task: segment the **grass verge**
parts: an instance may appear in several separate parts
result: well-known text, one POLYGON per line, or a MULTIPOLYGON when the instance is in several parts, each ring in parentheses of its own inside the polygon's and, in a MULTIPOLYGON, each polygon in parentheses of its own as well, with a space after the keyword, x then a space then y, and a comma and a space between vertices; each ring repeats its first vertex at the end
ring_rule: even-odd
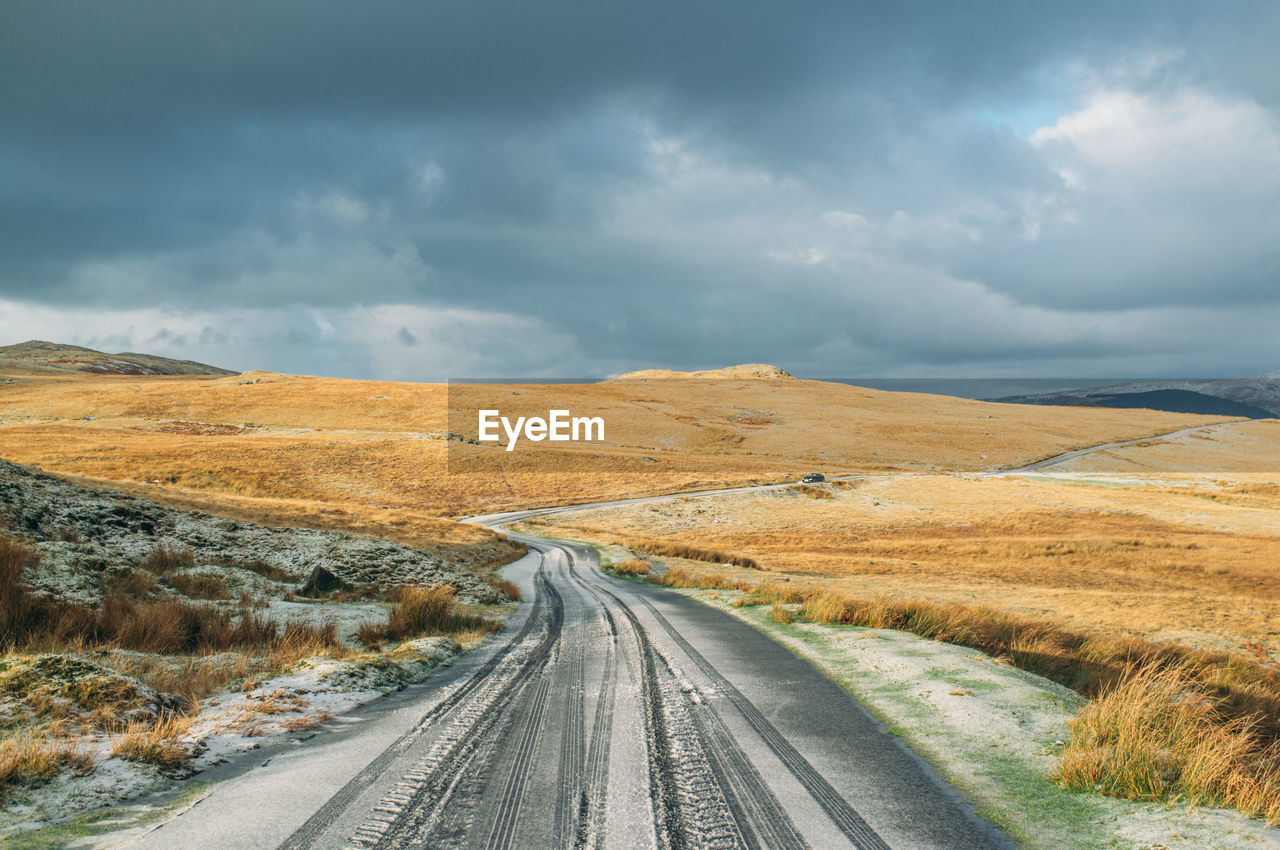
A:
POLYGON ((1065 787, 1142 800, 1172 800, 1228 806, 1275 824, 1280 815, 1280 670, 1239 654, 1201 650, 1138 638, 1091 635, 985 607, 888 597, 865 599, 815 587, 795 588, 783 583, 750 584, 675 566, 653 580, 671 587, 743 591, 735 606, 767 605, 779 625, 799 619, 807 623, 897 630, 974 649, 1069 688, 1093 700, 1072 724, 1072 734, 1056 776, 1065 787))

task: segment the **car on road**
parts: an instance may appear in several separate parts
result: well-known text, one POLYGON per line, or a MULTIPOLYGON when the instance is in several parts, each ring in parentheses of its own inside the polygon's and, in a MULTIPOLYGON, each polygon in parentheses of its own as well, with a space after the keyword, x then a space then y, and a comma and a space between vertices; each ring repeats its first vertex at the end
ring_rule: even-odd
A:
POLYGON ((818 483, 826 480, 824 475, 820 473, 812 472, 803 476, 800 483, 818 483))

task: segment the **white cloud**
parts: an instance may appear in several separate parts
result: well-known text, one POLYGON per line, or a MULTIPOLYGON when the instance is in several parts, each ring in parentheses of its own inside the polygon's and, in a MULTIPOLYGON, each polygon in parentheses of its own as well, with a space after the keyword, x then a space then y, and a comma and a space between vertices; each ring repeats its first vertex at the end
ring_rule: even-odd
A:
POLYGON ((1054 125, 1040 128, 1031 135, 1032 144, 1058 162, 1066 184, 1101 189, 1116 179, 1128 185, 1160 184, 1185 188, 1206 187, 1249 194, 1274 193, 1280 186, 1280 126, 1273 115, 1254 101, 1220 98, 1202 91, 1185 89, 1172 96, 1161 97, 1125 91, 1102 91, 1095 94, 1084 108, 1061 117, 1054 125))

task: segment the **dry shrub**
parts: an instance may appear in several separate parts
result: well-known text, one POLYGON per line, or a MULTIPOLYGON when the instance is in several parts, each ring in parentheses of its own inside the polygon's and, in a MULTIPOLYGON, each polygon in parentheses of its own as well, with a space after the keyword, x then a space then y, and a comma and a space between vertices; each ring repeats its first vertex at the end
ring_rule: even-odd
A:
POLYGON ((232 595, 226 580, 218 576, 203 573, 189 574, 182 573, 168 576, 166 580, 176 591, 192 598, 210 600, 226 600, 232 595))
POLYGON ((357 637, 367 645, 375 645, 387 640, 401 640, 417 636, 447 634, 476 629, 495 632, 501 624, 486 618, 457 611, 456 590, 450 585, 430 587, 398 587, 393 594, 393 604, 384 622, 365 622, 358 630, 357 637))
POLYGON ((195 565, 194 552, 189 548, 169 547, 162 545, 155 548, 144 557, 141 563, 143 568, 159 575, 163 575, 172 570, 191 567, 195 565))
POLYGON ((28 601, 29 595, 23 582, 23 574, 26 568, 38 564, 38 552, 17 538, 4 535, 0 537, 0 642, 9 646, 25 631, 32 615, 28 601))
POLYGON ((804 591, 791 585, 778 582, 766 582, 759 585, 747 596, 743 597, 744 604, 796 604, 804 601, 806 596, 804 591))
POLYGON ((795 492, 800 493, 813 499, 833 499, 834 495, 831 491, 823 487, 819 487, 811 485, 803 484, 788 488, 795 492))
POLYGON ((317 713, 286 719, 280 722, 281 728, 287 731, 294 732, 309 731, 316 728, 333 719, 334 715, 325 709, 317 713))
POLYGON ((722 552, 717 550, 704 549, 676 542, 645 538, 636 538, 628 541, 629 548, 641 550, 648 553, 661 556, 676 557, 705 562, 730 564, 750 569, 762 569, 754 558, 722 552))
POLYGON ((748 592, 752 590, 752 585, 743 581, 730 579, 719 573, 707 575, 699 575, 681 566, 674 566, 652 580, 669 587, 701 589, 732 590, 748 592))
POLYGON ((341 657, 348 653, 339 636, 337 623, 330 618, 317 622, 303 618, 290 618, 285 624, 282 634, 270 644, 268 660, 269 666, 273 668, 286 667, 306 658, 322 655, 341 657))
POLYGON ((20 575, 33 556, 30 547, 0 536, 0 645, 7 648, 83 649, 90 646, 118 647, 160 654, 200 654, 231 649, 258 649, 290 656, 302 647, 333 646, 341 645, 333 623, 287 622, 282 631, 272 618, 245 610, 238 617, 217 607, 181 600, 138 602, 118 592, 109 594, 99 606, 69 603, 30 593, 20 575))
POLYGON ((183 695, 193 704, 223 688, 229 683, 259 671, 263 666, 263 662, 244 655, 228 653, 218 653, 213 655, 203 655, 177 660, 145 655, 121 655, 110 658, 110 666, 118 672, 138 680, 158 691, 183 695))
POLYGON ((158 581, 154 573, 140 569, 131 569, 127 573, 115 577, 106 584, 105 590, 109 593, 117 593, 133 599, 145 599, 153 594, 158 586, 158 581))
POLYGON ((651 568, 650 564, 644 560, 636 559, 629 559, 613 565, 612 569, 617 575, 630 576, 645 576, 649 575, 651 568))
POLYGON ((521 594, 519 588, 515 583, 507 579, 503 579, 496 576, 484 576, 484 581, 496 589, 501 594, 502 598, 512 601, 521 601, 521 594))
POLYGON ((1198 682, 1193 671, 1183 666, 1165 667, 1150 662, 1104 690, 1071 721, 1072 736, 1057 771, 1057 780, 1070 789, 1094 791, 1135 800, 1181 798, 1192 804, 1232 805, 1246 814, 1280 821, 1280 754, 1251 731, 1248 719, 1224 715, 1222 702, 1198 682))
POLYGON ((208 563, 224 567, 242 569, 253 572, 270 580, 280 582, 292 581, 293 577, 290 573, 283 569, 268 563, 258 558, 254 558, 246 560, 240 560, 226 556, 220 556, 212 559, 208 563))
POLYGON ((65 768, 70 768, 80 774, 86 773, 93 765, 93 755, 73 744, 47 733, 35 733, 27 731, 7 737, 0 743, 0 797, 12 786, 39 784, 55 777, 65 768))
POLYGON ((772 619, 779 624, 790 624, 796 621, 796 613, 793 609, 782 604, 775 602, 772 606, 770 611, 772 619))
POLYGON ((178 739, 188 731, 192 721, 191 717, 167 712, 153 722, 137 721, 130 723, 122 734, 112 738, 111 755, 130 761, 155 764, 167 768, 173 768, 185 762, 190 755, 189 747, 178 739))

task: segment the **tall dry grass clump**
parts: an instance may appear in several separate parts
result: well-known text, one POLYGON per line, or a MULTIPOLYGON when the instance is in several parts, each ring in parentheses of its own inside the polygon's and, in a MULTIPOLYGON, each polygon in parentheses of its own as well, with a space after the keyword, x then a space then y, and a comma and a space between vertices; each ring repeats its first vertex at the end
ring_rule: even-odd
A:
POLYGON ((67 768, 81 774, 86 773, 93 765, 93 755, 70 742, 37 732, 24 732, 4 738, 0 743, 0 799, 9 788, 19 785, 36 785, 53 778, 67 768))
POLYGON ((1104 690, 1071 721, 1072 737, 1063 755, 1055 778, 1068 788, 1098 792, 1142 801, 1178 797, 1192 804, 1230 805, 1249 815, 1263 817, 1273 823, 1280 819, 1280 753, 1251 730, 1249 719, 1224 715, 1222 700, 1209 692, 1190 669, 1149 663, 1104 690))
POLYGON ((501 578, 496 576, 487 576, 483 579, 489 584, 496 589, 506 598, 512 601, 520 601, 522 597, 518 586, 510 580, 501 578))
POLYGON ((632 538, 627 541, 628 548, 640 550, 654 555, 683 558, 693 560, 714 563, 730 564, 749 569, 761 570, 759 562, 749 557, 721 551, 696 547, 677 542, 646 538, 632 538))
POLYGON ((190 749, 181 739, 191 726, 192 718, 171 712, 167 712, 152 722, 138 721, 130 723, 121 734, 113 738, 110 752, 112 756, 135 762, 148 763, 170 768, 180 765, 190 756, 190 749))
POLYGON ((776 602, 771 605, 770 615, 773 620, 778 623, 784 625, 793 623, 797 620, 797 615, 794 609, 779 602, 776 602))
POLYGON ((194 553, 190 548, 176 547, 171 547, 160 545, 149 552, 142 560, 141 567, 157 574, 162 575, 176 569, 191 567, 195 565, 194 553))
POLYGON ((396 588, 392 598, 393 604, 384 621, 363 623, 356 636, 366 645, 373 646, 388 640, 399 640, 428 635, 440 635, 471 631, 491 632, 500 628, 500 624, 493 620, 459 611, 457 607, 456 590, 452 585, 433 586, 407 586, 396 588))
POLYGON ((679 565, 671 568, 652 580, 669 587, 700 589, 714 589, 737 590, 747 592, 752 591, 752 585, 744 581, 733 580, 720 573, 704 574, 699 574, 679 565))
POLYGON ((38 564, 38 553, 19 539, 0 534, 0 645, 12 645, 16 638, 27 630, 31 615, 28 604, 28 596, 22 575, 28 566, 38 564))
POLYGON ((629 559, 615 564, 611 567, 615 574, 623 576, 646 576, 650 574, 651 566, 648 562, 640 559, 629 559))
POLYGON ((215 600, 225 600, 231 598, 231 592, 227 581, 219 576, 208 574, 179 574, 167 576, 166 580, 174 589, 186 596, 194 599, 215 600))

